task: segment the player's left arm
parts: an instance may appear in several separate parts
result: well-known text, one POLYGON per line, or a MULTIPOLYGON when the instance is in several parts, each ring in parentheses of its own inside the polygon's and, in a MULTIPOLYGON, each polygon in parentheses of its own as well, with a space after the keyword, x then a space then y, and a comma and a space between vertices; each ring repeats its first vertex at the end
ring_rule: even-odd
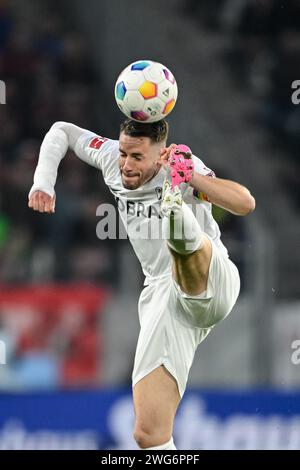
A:
POLYGON ((236 215, 244 216, 249 214, 255 210, 255 200, 248 189, 240 184, 233 181, 199 174, 198 172, 194 172, 192 179, 190 183, 191 185, 197 192, 205 194, 209 202, 226 210, 236 215))

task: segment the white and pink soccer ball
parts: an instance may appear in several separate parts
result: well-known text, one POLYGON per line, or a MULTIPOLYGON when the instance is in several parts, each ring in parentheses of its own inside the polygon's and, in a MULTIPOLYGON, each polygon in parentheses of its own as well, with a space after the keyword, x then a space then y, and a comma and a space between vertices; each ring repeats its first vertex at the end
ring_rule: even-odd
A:
POLYGON ((178 90, 176 81, 173 75, 168 68, 159 63, 148 60, 140 60, 131 64, 124 69, 119 76, 115 85, 115 98, 118 106, 123 113, 128 117, 136 121, 145 122, 155 122, 165 118, 171 112, 175 105, 178 94, 178 90))

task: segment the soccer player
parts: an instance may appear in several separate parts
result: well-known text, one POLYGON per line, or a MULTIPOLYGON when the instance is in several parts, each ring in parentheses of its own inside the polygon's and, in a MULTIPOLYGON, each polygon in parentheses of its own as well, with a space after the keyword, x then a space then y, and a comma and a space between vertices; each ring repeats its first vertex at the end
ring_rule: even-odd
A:
POLYGON ((34 183, 29 194, 29 205, 33 210, 52 214, 55 210, 55 186, 58 166, 68 149, 72 149, 79 158, 101 170, 105 181, 118 203, 120 215, 145 275, 145 286, 139 298, 139 319, 141 328, 137 345, 133 374, 133 398, 136 418, 134 436, 139 447, 143 449, 164 450, 176 449, 172 436, 174 420, 177 408, 185 390, 189 372, 197 347, 215 325, 229 314, 238 297, 240 285, 239 274, 220 239, 220 231, 211 213, 211 205, 215 204, 237 215, 246 215, 252 212, 255 206, 254 198, 246 188, 235 182, 218 178, 186 146, 173 144, 167 148, 168 125, 165 120, 150 124, 126 120, 121 126, 119 141, 105 138, 66 122, 56 122, 46 135, 41 146, 38 164, 34 176, 34 183), (147 234, 153 221, 161 231, 159 237, 156 233, 141 237, 135 235, 139 233, 147 234))

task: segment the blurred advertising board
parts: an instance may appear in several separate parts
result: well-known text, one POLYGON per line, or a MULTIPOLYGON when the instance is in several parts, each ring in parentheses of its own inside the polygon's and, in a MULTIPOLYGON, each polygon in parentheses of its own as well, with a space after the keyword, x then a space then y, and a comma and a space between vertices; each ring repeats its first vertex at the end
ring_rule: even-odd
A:
MULTIPOLYGON (((97 390, 50 392, 21 394, 0 394, 0 449, 128 449, 136 449, 132 434, 134 416, 130 390, 107 389, 97 390)), ((209 391, 193 390, 186 393, 177 414, 174 437, 178 449, 186 450, 231 449, 300 449, 300 393, 294 393, 270 391, 209 391)))

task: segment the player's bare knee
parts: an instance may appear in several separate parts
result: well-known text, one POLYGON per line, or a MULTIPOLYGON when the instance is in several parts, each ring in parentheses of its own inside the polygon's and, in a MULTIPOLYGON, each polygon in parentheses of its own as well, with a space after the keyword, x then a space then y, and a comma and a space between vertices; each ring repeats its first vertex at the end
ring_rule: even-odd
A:
POLYGON ((148 443, 151 441, 151 434, 147 434, 142 431, 139 429, 135 429, 133 435, 136 442, 139 447, 140 448, 144 448, 151 447, 151 444, 148 443))
POLYGON ((154 422, 151 420, 143 418, 137 418, 135 424, 134 434, 134 438, 140 448, 145 448, 157 446, 162 444, 170 439, 172 435, 172 430, 165 424, 154 422))
POLYGON ((134 438, 139 448, 144 449, 161 445, 170 440, 172 433, 163 432, 158 430, 145 430, 137 425, 134 431, 134 438))

